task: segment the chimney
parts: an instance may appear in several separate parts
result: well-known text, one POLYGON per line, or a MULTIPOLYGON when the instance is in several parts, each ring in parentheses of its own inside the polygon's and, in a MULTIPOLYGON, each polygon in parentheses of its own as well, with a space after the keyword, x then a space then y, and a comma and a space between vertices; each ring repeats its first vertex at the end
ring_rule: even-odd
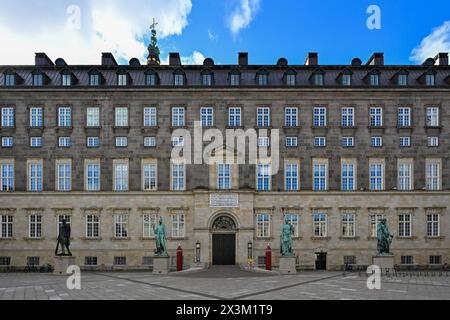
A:
POLYGON ((46 54, 47 53, 35 53, 35 65, 38 66, 54 66, 54 64, 51 60, 46 54))
POLYGON ((305 65, 310 66, 317 66, 318 64, 318 53, 313 52, 309 52, 307 56, 305 61, 305 65))
POLYGON ((108 52, 106 53, 102 53, 102 66, 116 66, 118 65, 112 53, 108 52))
POLYGON ((181 61, 179 53, 178 52, 172 53, 174 52, 170 53, 169 54, 169 65, 172 66, 181 66, 181 61))
POLYGON ((374 53, 370 58, 366 64, 367 65, 377 66, 381 66, 384 65, 384 54, 382 53, 374 53))
POLYGON ((434 59, 436 63, 436 65, 443 66, 447 66, 449 65, 448 60, 448 53, 439 53, 434 59))
POLYGON ((248 53, 246 52, 240 52, 238 55, 238 65, 241 66, 247 66, 248 64, 248 53))

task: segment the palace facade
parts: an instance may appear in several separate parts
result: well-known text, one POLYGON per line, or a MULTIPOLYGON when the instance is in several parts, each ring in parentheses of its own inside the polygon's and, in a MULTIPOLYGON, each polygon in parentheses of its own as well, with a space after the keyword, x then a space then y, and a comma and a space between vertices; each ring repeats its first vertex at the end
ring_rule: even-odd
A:
MULTIPOLYGON (((268 244, 273 249, 274 265, 278 263, 281 225, 286 214, 294 227, 294 248, 299 269, 341 269, 344 264, 369 266, 376 251, 376 224, 384 216, 394 237, 392 251, 398 265, 426 267, 448 263, 450 259, 450 135, 450 70, 447 53, 441 53, 419 65, 397 66, 385 65, 382 53, 376 53, 365 63, 356 58, 348 65, 320 65, 317 54, 309 53, 304 65, 291 65, 282 57, 275 65, 250 65, 246 53, 240 53, 237 65, 217 65, 209 58, 201 65, 181 65, 179 53, 170 53, 169 65, 160 65, 154 49, 150 47, 147 66, 133 58, 128 65, 119 65, 111 53, 103 53, 100 66, 69 65, 61 58, 53 62, 45 53, 37 53, 34 66, 0 66, 0 267, 52 264, 59 224, 65 218, 71 226, 71 250, 82 268, 151 268, 154 247, 153 225, 161 215, 167 228, 169 252, 173 258, 179 245, 183 248, 184 264, 246 264, 250 256, 257 264, 264 265, 264 252, 268 244), (171 161, 172 149, 190 141, 172 134, 177 129, 186 129, 194 136, 194 121, 199 121, 204 129, 279 130, 279 144, 279 169, 271 175, 271 157, 244 164, 191 164, 171 161)), ((271 149, 272 140, 259 136, 256 147, 271 149)), ((223 148, 224 153, 236 152, 223 148)))

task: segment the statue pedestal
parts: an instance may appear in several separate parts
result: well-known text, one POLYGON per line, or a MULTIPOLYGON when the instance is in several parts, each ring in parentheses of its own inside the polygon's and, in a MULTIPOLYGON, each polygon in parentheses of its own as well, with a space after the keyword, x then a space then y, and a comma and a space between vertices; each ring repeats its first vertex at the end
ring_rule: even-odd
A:
POLYGON ((393 272, 394 268, 394 256, 392 255, 378 255, 373 257, 373 265, 376 265, 381 268, 381 271, 382 273, 393 272))
POLYGON ((279 272, 282 274, 296 274, 296 256, 281 256, 279 262, 279 272))
POLYGON ((54 259, 54 269, 53 274, 56 275, 67 275, 67 268, 72 265, 75 265, 75 260, 76 260, 74 256, 55 256, 54 259))
POLYGON ((153 274, 168 274, 170 270, 170 257, 168 256, 164 257, 160 256, 154 256, 153 261, 153 274))

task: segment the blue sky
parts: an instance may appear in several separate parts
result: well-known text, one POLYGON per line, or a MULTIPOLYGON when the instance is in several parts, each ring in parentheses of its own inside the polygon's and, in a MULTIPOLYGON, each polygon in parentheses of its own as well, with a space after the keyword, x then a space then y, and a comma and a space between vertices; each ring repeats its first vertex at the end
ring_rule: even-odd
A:
POLYGON ((161 58, 166 63, 168 52, 179 51, 185 63, 200 63, 206 57, 211 57, 218 63, 236 63, 238 51, 248 51, 250 63, 259 64, 274 64, 281 55, 288 59, 290 64, 303 64, 307 51, 319 52, 320 64, 347 64, 355 57, 360 57, 364 62, 374 52, 384 52, 386 64, 406 64, 417 63, 423 59, 440 51, 450 51, 450 1, 437 0, 433 2, 397 0, 340 0, 305 1, 301 0, 89 0, 62 0, 57 2, 46 0, 22 0, 19 4, 12 0, 0 0, 0 37, 6 45, 0 51, 0 64, 25 64, 33 62, 34 52, 46 51, 53 60, 61 56, 71 64, 98 63, 101 52, 112 51, 122 63, 135 56, 144 61, 149 32, 148 27, 153 17, 157 19, 162 53, 161 58), (377 5, 381 11, 381 30, 369 30, 365 24, 370 15, 366 11, 370 5, 377 5), (68 22, 76 24, 76 28, 68 28, 68 22))

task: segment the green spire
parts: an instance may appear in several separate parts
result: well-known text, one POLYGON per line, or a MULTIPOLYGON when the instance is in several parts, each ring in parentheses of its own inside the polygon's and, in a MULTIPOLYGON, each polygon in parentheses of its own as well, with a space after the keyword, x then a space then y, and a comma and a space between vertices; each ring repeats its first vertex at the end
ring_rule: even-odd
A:
POLYGON ((150 26, 151 32, 152 34, 150 43, 148 47, 148 51, 147 64, 150 65, 158 65, 160 64, 160 60, 159 56, 160 52, 159 48, 157 45, 157 32, 155 28, 158 23, 153 18, 153 22, 150 26))

